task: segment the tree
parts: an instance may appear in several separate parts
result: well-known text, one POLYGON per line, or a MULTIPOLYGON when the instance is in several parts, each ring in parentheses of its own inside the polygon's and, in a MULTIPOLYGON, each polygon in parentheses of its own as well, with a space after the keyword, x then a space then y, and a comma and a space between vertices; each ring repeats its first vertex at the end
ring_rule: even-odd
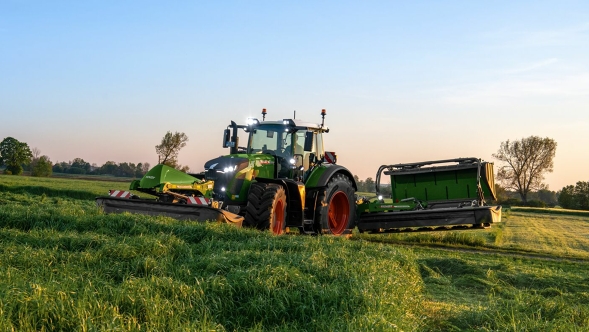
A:
POLYGON ((146 163, 143 163, 141 170, 144 176, 150 169, 151 168, 149 163, 148 162, 144 162, 146 163))
POLYGON ((85 174, 90 172, 91 167, 90 163, 87 162, 81 158, 75 158, 71 163, 70 172, 72 173, 81 174, 85 174), (72 172, 72 169, 76 169, 76 170, 72 172))
POLYGON ((578 181, 575 186, 570 185, 563 188, 558 193, 558 201, 560 206, 564 208, 571 209, 589 210, 589 182, 578 181))
POLYGON ((553 172, 553 160, 555 155, 557 144, 553 139, 534 136, 530 136, 513 142, 509 141, 502 142, 498 152, 492 156, 505 164, 499 167, 497 175, 497 179, 505 188, 517 191, 524 203, 527 203, 527 196, 529 192, 533 190, 546 189, 546 185, 542 184, 545 172, 553 172))
MULTIPOLYGON (((174 168, 180 169, 183 167, 178 164, 178 156, 179 150, 185 146, 189 138, 183 133, 176 132, 173 134, 168 131, 163 138, 160 145, 156 145, 156 152, 158 155, 158 163, 167 165, 174 168)), ((185 165, 184 167, 186 170, 187 168, 185 165)))
POLYGON ((58 173, 67 173, 70 167, 68 163, 64 162, 56 162, 53 167, 53 172, 58 173))
POLYGON ((135 166, 132 162, 131 164, 125 162, 119 164, 118 169, 116 176, 125 177, 134 177, 135 171, 135 166))
POLYGON ((365 180, 364 185, 365 183, 365 190, 368 192, 375 192, 375 184, 374 180, 370 177, 369 177, 365 180))
POLYGON ((5 165, 7 166, 6 170, 10 172, 14 175, 21 175, 23 170, 22 165, 25 164, 30 164, 32 157, 32 153, 29 147, 26 143, 19 141, 11 137, 6 137, 0 144, 0 165, 5 165))
POLYGON ((589 182, 578 181, 575 187, 574 194, 574 195, 576 203, 578 209, 585 210, 589 210, 589 182))
POLYGON ((32 169, 32 174, 33 176, 42 177, 48 177, 52 175, 52 168, 53 166, 48 156, 43 155, 36 160, 32 169))
POLYGON ((558 202, 560 206, 567 209, 571 209, 575 208, 575 204, 574 193, 575 189, 573 185, 569 185, 565 187, 564 187, 557 193, 558 197, 558 202))
POLYGON ((556 192, 548 190, 549 189, 541 189, 537 191, 538 200, 544 203, 548 206, 553 207, 558 203, 556 192))
POLYGON ((115 175, 117 171, 118 167, 116 163, 113 161, 107 161, 106 163, 101 166, 99 170, 99 174, 104 174, 115 175))
POLYGON ((360 180, 358 176, 356 175, 354 175, 354 179, 355 181, 359 192, 365 192, 365 186, 364 181, 360 180))

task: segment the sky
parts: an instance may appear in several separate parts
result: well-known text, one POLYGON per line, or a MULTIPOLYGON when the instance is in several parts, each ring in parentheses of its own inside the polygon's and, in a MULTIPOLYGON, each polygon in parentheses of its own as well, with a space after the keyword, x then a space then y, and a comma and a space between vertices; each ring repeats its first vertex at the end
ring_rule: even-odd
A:
POLYGON ((250 116, 259 117, 263 107, 268 110, 267 120, 275 120, 292 117, 320 123, 320 109, 327 109, 325 122, 331 131, 324 137, 326 150, 337 152, 338 162, 363 179, 375 176, 379 165, 474 156, 498 164, 493 155, 504 141, 533 136, 553 138, 558 144, 553 173, 547 173, 545 182, 555 191, 579 181, 589 181, 589 1, 176 1, 26 1, 0 0, 0 140, 10 136, 35 148, 55 162, 80 158, 100 166, 107 161, 157 164, 155 148, 167 131, 184 132, 190 139, 179 155, 179 162, 194 172, 202 171, 207 160, 229 153, 222 146, 222 133, 231 120, 242 123, 250 116))

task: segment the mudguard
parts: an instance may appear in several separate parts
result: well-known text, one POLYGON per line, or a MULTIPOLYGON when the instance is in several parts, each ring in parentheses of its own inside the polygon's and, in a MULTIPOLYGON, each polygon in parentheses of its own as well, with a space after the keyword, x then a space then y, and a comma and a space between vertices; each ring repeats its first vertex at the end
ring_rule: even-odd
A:
POLYGON ((308 178, 305 184, 307 189, 311 189, 317 187, 325 187, 334 174, 338 173, 342 173, 350 178, 353 185, 355 191, 357 191, 357 185, 351 172, 343 166, 334 164, 322 164, 314 169, 308 178))

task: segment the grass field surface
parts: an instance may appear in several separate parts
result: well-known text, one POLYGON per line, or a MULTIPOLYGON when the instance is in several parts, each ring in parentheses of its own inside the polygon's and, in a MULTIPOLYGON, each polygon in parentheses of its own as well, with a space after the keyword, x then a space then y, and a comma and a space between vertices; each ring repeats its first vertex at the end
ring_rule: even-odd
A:
POLYGON ((113 189, 122 189, 121 184, 96 181, 0 176, 0 330, 31 331, 51 330, 190 331, 503 331, 589 331, 589 291, 588 218, 583 216, 532 212, 514 209, 504 214, 504 222, 486 230, 409 234, 355 234, 351 239, 292 235, 276 237, 264 232, 214 223, 185 223, 168 218, 133 215, 104 215, 94 204, 94 197, 113 189))

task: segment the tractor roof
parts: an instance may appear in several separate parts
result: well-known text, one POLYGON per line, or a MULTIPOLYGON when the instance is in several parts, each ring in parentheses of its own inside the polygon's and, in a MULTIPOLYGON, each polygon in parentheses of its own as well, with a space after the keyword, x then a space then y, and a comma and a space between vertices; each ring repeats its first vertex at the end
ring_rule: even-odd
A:
POLYGON ((306 130, 308 129, 313 130, 320 130, 324 132, 328 132, 330 130, 325 126, 323 127, 319 124, 310 122, 306 122, 302 120, 296 119, 285 119, 278 121, 263 121, 259 122, 258 126, 269 125, 279 125, 293 127, 300 130, 306 130))

